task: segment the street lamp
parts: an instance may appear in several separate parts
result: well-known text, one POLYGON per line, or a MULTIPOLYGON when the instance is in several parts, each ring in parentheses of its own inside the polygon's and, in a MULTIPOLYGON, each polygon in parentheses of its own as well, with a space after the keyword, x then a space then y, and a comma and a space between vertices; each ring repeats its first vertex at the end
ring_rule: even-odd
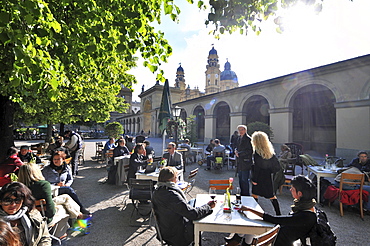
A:
POLYGON ((177 122, 179 115, 180 117, 181 112, 181 108, 178 106, 176 106, 172 108, 172 115, 176 118, 174 119, 175 121, 175 142, 177 146, 178 138, 178 122, 177 122))

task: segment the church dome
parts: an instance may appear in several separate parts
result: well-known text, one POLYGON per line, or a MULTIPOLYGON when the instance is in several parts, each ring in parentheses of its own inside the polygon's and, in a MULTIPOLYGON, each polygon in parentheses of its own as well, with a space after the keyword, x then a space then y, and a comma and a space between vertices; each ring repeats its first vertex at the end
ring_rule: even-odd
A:
POLYGON ((184 72, 184 70, 181 65, 180 63, 180 66, 177 68, 177 72, 184 72))
POLYGON ((224 66, 224 70, 225 71, 221 72, 220 77, 221 81, 226 80, 233 80, 234 82, 238 82, 238 79, 236 73, 233 71, 231 71, 231 64, 227 61, 224 66))
POLYGON ((214 54, 217 55, 217 52, 214 48, 213 46, 212 48, 209 52, 209 56, 210 55, 214 54))

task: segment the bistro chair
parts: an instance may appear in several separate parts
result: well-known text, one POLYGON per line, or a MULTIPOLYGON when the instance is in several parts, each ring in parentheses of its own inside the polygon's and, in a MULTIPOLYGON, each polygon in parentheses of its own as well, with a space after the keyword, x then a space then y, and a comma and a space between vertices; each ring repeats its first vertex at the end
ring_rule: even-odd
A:
MULTIPOLYGON (((58 222, 52 225, 48 225, 48 227, 49 233, 51 238, 59 244, 57 245, 62 245, 62 244, 61 240, 65 237, 63 237, 69 227, 67 221, 69 218, 68 214, 67 216, 63 218, 58 222), (61 236, 56 235, 58 234, 61 234, 61 236), (67 226, 62 226, 65 225, 67 226)), ((35 201, 35 207, 41 214, 44 218, 46 221, 46 214, 45 216, 46 210, 46 200, 44 199, 40 199, 35 201)))
POLYGON ((341 177, 339 191, 340 214, 342 216, 344 215, 343 208, 343 204, 342 200, 343 196, 351 192, 353 192, 353 190, 343 190, 343 184, 354 185, 359 185, 360 188, 357 190, 359 194, 359 199, 360 211, 361 219, 365 218, 364 217, 363 210, 363 194, 364 174, 341 173, 341 177))
POLYGON ((140 209, 140 206, 149 204, 151 202, 153 190, 153 181, 149 179, 138 179, 130 178, 129 183, 129 199, 131 199, 134 208, 131 214, 130 221, 130 225, 135 212, 140 215, 143 216, 149 216, 150 221, 152 217, 152 210, 150 209, 148 213, 148 211, 144 212, 142 212, 146 210, 140 209))
POLYGON ((254 246, 264 246, 273 245, 273 244, 275 241, 278 233, 280 229, 280 225, 276 225, 275 227, 268 231, 258 236, 254 237, 251 244, 249 245, 254 246))
POLYGON ((160 241, 161 245, 162 246, 169 245, 167 246, 171 245, 169 244, 163 240, 160 230, 157 217, 155 211, 153 207, 152 209, 152 213, 154 220, 154 225, 156 230, 157 236, 156 238, 160 241))
POLYGON ((303 146, 297 143, 284 143, 290 148, 292 155, 292 157, 287 159, 287 166, 289 165, 293 166, 291 168, 295 169, 296 166, 300 166, 301 168, 301 174, 303 174, 303 167, 304 165, 300 156, 301 155, 303 155, 303 146))
POLYGON ((95 156, 96 160, 100 160, 103 159, 103 147, 104 147, 102 142, 96 142, 96 151, 95 156))
MULTIPOLYGON (((226 180, 209 180, 209 188, 213 187, 217 190, 226 190, 229 186, 229 179, 224 179, 226 180)), ((233 186, 231 186, 230 188, 232 191, 233 187, 233 186)))
POLYGON ((180 182, 179 181, 179 186, 180 188, 183 192, 191 197, 190 192, 193 188, 195 183, 195 177, 198 173, 198 168, 191 170, 188 177, 188 181, 180 182))

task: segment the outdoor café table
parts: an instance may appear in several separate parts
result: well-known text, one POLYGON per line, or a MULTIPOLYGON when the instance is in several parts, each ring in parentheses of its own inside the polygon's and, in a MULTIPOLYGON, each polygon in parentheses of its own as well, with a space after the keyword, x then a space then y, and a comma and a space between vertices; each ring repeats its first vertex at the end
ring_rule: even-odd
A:
POLYGON ((190 151, 191 149, 191 151, 196 153, 196 157, 197 161, 199 161, 198 159, 198 155, 200 155, 202 160, 205 158, 204 155, 204 153, 203 148, 199 148, 191 147, 190 151))
MULTIPOLYGON (((150 179, 154 181, 158 181, 159 173, 159 171, 157 172, 158 171, 150 173, 138 172, 136 174, 136 179, 150 179)), ((183 175, 183 170, 177 170, 178 172, 178 178, 179 176, 178 180, 181 180, 183 175)))
POLYGON ((116 184, 117 185, 124 185, 124 182, 125 184, 127 178, 127 174, 125 172, 125 166, 128 165, 129 165, 130 159, 130 155, 126 155, 122 156, 116 157, 114 159, 114 165, 117 165, 116 184))
MULTIPOLYGON (((233 209, 231 213, 227 213, 223 212, 224 195, 216 195, 217 202, 215 208, 213 208, 213 213, 209 215, 202 219, 194 221, 194 237, 196 246, 200 245, 200 240, 201 232, 205 231, 212 232, 234 233, 247 234, 254 234, 258 235, 263 233, 274 227, 274 224, 264 221, 259 217, 250 212, 244 212, 247 217, 241 215, 238 211, 233 209)), ((242 196, 242 205, 244 205, 253 208, 258 211, 263 212, 262 208, 258 204, 253 197, 247 196, 242 196)), ((198 207, 203 205, 210 201, 211 199, 209 194, 197 194, 196 198, 195 207, 198 207)), ((235 201, 235 196, 231 196, 231 201, 235 201)))
POLYGON ((324 169, 324 167, 322 166, 308 166, 308 173, 310 173, 310 172, 316 175, 317 177, 317 201, 319 204, 320 194, 320 178, 323 177, 335 178, 338 175, 337 170, 341 168, 336 168, 335 170, 329 169, 324 169))

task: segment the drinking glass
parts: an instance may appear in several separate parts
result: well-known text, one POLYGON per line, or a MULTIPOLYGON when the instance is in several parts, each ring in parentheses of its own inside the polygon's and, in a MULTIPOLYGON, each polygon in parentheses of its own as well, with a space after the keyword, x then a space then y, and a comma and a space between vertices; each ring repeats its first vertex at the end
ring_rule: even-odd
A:
POLYGON ((237 187, 236 190, 236 202, 237 204, 241 204, 241 196, 240 191, 241 191, 240 187, 237 187))
POLYGON ((214 200, 216 196, 216 188, 214 187, 210 187, 209 190, 209 194, 212 200, 214 201, 214 200))

